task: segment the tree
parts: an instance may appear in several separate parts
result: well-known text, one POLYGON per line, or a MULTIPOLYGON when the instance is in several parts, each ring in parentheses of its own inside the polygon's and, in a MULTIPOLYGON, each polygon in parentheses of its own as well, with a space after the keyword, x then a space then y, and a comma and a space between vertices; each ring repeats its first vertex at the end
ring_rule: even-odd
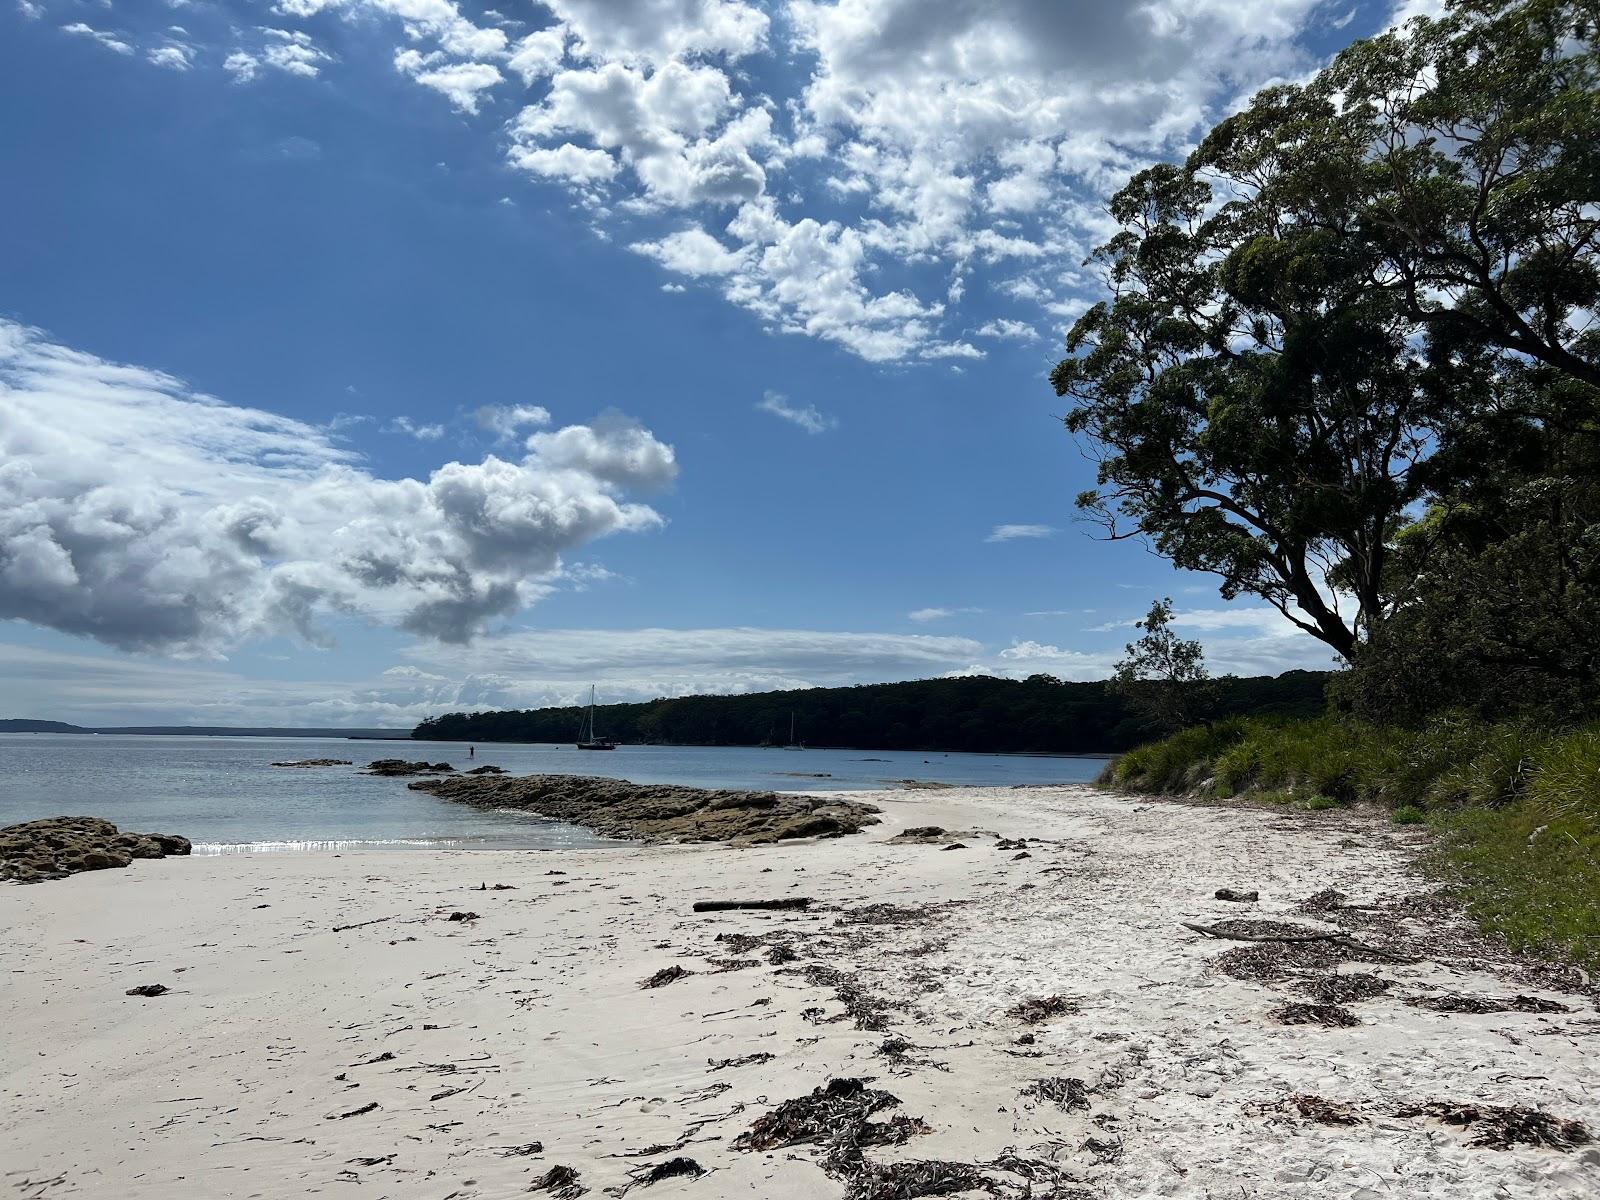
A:
POLYGON ((1448 451, 1505 399, 1500 377, 1535 362, 1575 383, 1593 410, 1600 376, 1600 265, 1600 82, 1595 0, 1454 0, 1445 14, 1352 46, 1307 85, 1269 88, 1210 133, 1183 166, 1162 165, 1136 175, 1110 204, 1122 231, 1095 253, 1112 296, 1077 321, 1051 382, 1074 402, 1065 423, 1089 439, 1099 462, 1099 489, 1079 497, 1115 537, 1143 536, 1178 566, 1221 574, 1223 595, 1256 594, 1352 662, 1428 573, 1438 523, 1426 528, 1397 556, 1395 539, 1425 501, 1449 507, 1471 461, 1448 451))
POLYGON ((1205 138, 1185 168, 1216 182, 1230 198, 1231 219, 1279 236, 1313 230, 1367 261, 1371 286, 1395 297, 1444 358, 1463 342, 1487 345, 1549 366, 1591 386, 1600 386, 1600 339, 1590 319, 1600 301, 1600 208, 1600 61, 1595 40, 1600 11, 1593 0, 1453 0, 1442 18, 1416 18, 1405 27, 1352 45, 1306 85, 1267 88, 1205 138))
POLYGON ((1148 614, 1134 625, 1143 632, 1137 640, 1126 645, 1124 658, 1117 664, 1108 687, 1153 721, 1168 729, 1178 729, 1193 724, 1204 716, 1210 700, 1207 685, 1209 674, 1203 660, 1203 648, 1199 642, 1180 639, 1170 629, 1174 609, 1170 597, 1154 602, 1148 614))
POLYGON ((1383 590, 1390 542, 1407 509, 1425 492, 1420 470, 1460 395, 1410 349, 1415 329, 1397 298, 1368 287, 1370 260, 1361 247, 1306 229, 1279 236, 1263 233, 1226 206, 1216 209, 1211 186, 1188 168, 1162 164, 1138 174, 1110 203, 1122 231, 1095 253, 1113 298, 1092 307, 1069 331, 1066 357, 1050 377, 1057 393, 1075 401, 1064 420, 1069 430, 1088 436, 1099 464, 1098 489, 1079 496, 1079 506, 1099 515, 1112 538, 1141 536, 1181 568, 1218 573, 1224 598, 1255 594, 1348 659, 1388 610, 1383 590), (1336 567, 1342 571, 1355 609, 1325 582, 1336 567))

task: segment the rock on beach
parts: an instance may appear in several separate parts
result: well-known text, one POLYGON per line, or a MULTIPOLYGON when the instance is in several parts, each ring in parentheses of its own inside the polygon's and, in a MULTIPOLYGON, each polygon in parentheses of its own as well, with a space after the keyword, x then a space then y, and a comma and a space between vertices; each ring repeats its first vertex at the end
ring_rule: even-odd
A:
POLYGON ((175 834, 122 832, 110 821, 88 816, 62 816, 31 821, 0 828, 0 880, 32 882, 63 878, 77 872, 126 867, 137 858, 151 859, 192 853, 190 840, 175 834))

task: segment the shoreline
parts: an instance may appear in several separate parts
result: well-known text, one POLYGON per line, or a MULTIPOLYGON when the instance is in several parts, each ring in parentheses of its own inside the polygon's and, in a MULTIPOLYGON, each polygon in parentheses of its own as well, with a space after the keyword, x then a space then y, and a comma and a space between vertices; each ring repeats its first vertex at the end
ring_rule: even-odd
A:
POLYGON ((636 1171, 687 1157, 709 1173, 650 1185, 651 1196, 842 1197, 872 1170, 909 1180, 920 1161, 977 1171, 1005 1195, 1023 1194, 1008 1163, 1036 1173, 1036 1198, 1075 1187, 1106 1200, 1134 1196, 1581 1197, 1600 1185, 1600 1150, 1472 1147, 1472 1133, 1401 1108, 1434 1100, 1535 1107, 1600 1131, 1590 1052, 1598 1026, 1591 998, 1557 990, 1532 965, 1489 954, 1456 914, 1403 899, 1433 887, 1412 865, 1426 835, 1351 812, 1296 814, 1154 801, 1072 786, 857 793, 882 808, 883 824, 844 838, 753 847, 642 845, 573 851, 463 850, 224 855, 158 860, 0 892, 9 911, 0 1133, 18 1196, 294 1197, 344 1184, 354 1195, 483 1198, 520 1194, 558 1165, 575 1169, 594 1198, 629 1185, 636 1171), (1183 928, 1243 918, 1351 928, 1365 942, 1426 951, 1422 962, 1338 962, 1305 975, 1370 974, 1394 981, 1388 993, 1348 1003, 1354 1026, 1286 1025, 1272 1014, 1303 997, 1305 978, 1235 978, 1215 963, 1242 946, 1183 928), (763 1115, 834 1080, 866 1078, 900 1103, 872 1119, 913 1118, 857 1162, 809 1141, 771 1150, 734 1147, 763 1115), (1458 1013, 1407 1003, 1456 995, 1533 996, 1571 1011, 1458 1013), (810 911, 692 914, 696 899, 812 897, 810 911), (1323 1125, 1294 1106, 1306 1094, 1351 1107, 1362 1125, 1323 1125), (1299 903, 1334 887, 1352 907, 1307 913, 1299 903), (1213 900, 1217 887, 1259 888, 1259 905, 1213 900), (1017 1006, 1055 997, 1060 1007, 1029 1024, 1017 1006), (151 982, 172 990, 147 1000, 123 992, 151 982), (913 841, 895 839, 923 825, 947 832, 913 841))

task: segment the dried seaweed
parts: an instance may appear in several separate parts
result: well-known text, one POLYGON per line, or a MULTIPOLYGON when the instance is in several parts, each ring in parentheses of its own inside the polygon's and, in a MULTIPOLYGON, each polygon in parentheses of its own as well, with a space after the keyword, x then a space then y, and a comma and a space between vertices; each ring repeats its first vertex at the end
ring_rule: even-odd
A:
POLYGON ((720 933, 715 938, 716 942, 725 944, 730 951, 735 954, 745 954, 763 944, 766 936, 741 933, 720 933))
POLYGON ((854 1021, 858 1030, 880 1032, 887 1028, 887 1013, 904 1005, 887 999, 870 991, 857 976, 820 963, 813 963, 806 966, 800 973, 810 984, 832 988, 836 998, 845 1006, 845 1014, 854 1021))
POLYGON ((1273 1018, 1283 1024, 1300 1025, 1313 1024, 1331 1027, 1348 1027, 1360 1024, 1359 1019, 1348 1010, 1336 1004, 1321 1004, 1292 1002, 1280 1006, 1272 1011, 1273 1018))
POLYGON ((1481 1014, 1507 1012, 1538 1013, 1568 1013, 1573 1011, 1566 1005, 1539 997, 1521 994, 1511 997, 1492 997, 1461 994, 1443 994, 1435 996, 1408 998, 1406 1003, 1412 1007, 1447 1013, 1481 1014))
POLYGON ((772 965, 782 965, 799 960, 799 954, 789 946, 781 943, 771 946, 767 953, 767 962, 772 965))
POLYGON ((1396 1110, 1394 1115, 1403 1118, 1430 1117, 1474 1132, 1471 1146, 1504 1150, 1517 1144, 1565 1150, 1589 1144, 1593 1139, 1587 1127, 1580 1122, 1557 1118, 1541 1110, 1523 1107, 1508 1107, 1436 1100, 1396 1110))
POLYGON ((679 965, 672 965, 658 971, 640 983, 639 988, 644 989, 652 989, 664 986, 695 973, 679 965))
POLYGON ((718 1060, 708 1059, 708 1069, 713 1072, 725 1069, 765 1063, 773 1059, 774 1055, 768 1052, 756 1052, 743 1056, 718 1060))
POLYGON ((1299 901, 1296 906, 1299 911, 1310 914, 1326 913, 1340 909, 1347 898, 1345 894, 1333 888, 1326 888, 1299 901))
POLYGON ((933 1160, 913 1160, 888 1164, 862 1163, 860 1170, 847 1177, 845 1200, 915 1200, 920 1197, 941 1196, 976 1190, 997 1194, 995 1182, 970 1164, 933 1160))
POLYGON ((900 1105, 898 1098, 884 1091, 868 1088, 867 1080, 858 1078, 837 1078, 801 1097, 787 1101, 757 1118, 748 1130, 733 1142, 733 1148, 744 1150, 768 1150, 807 1143, 832 1144, 842 1135, 849 1135, 850 1144, 859 1144, 857 1131, 874 1113, 900 1105))
POLYGON ((1329 1126, 1351 1126, 1363 1123, 1364 1119, 1348 1104, 1305 1093, 1294 1093, 1285 1099, 1285 1107, 1292 1107, 1302 1119, 1329 1126))
POLYGON ((758 960, 749 958, 712 958, 705 960, 716 969, 713 973, 724 973, 751 968, 759 965, 758 960))
POLYGON ((1331 973, 1316 976, 1305 982, 1305 990, 1315 1003, 1327 1005, 1337 1005, 1375 998, 1386 994, 1395 982, 1370 973, 1353 972, 1349 973, 1331 973))
POLYGON ((1059 994, 1052 996, 1026 999, 1007 1009, 1005 1015, 1024 1024, 1038 1024, 1058 1016, 1075 1014, 1079 1011, 1081 1002, 1077 997, 1059 994))
POLYGON ((629 1172, 629 1181, 620 1187, 607 1189, 607 1195, 622 1197, 635 1188, 651 1186, 664 1180, 678 1178, 697 1178, 708 1173, 706 1169, 689 1157, 677 1157, 658 1164, 641 1166, 629 1172))
POLYGON ((570 1166, 558 1165, 551 1167, 545 1174, 535 1179, 527 1190, 531 1192, 545 1191, 551 1194, 553 1200, 576 1200, 587 1193, 588 1189, 582 1184, 580 1173, 570 1166))
POLYGON ((1053 1103, 1063 1111, 1087 1110, 1090 1106, 1088 1089, 1083 1080, 1071 1077, 1046 1077, 1038 1080, 1022 1091, 1021 1095, 1053 1103))

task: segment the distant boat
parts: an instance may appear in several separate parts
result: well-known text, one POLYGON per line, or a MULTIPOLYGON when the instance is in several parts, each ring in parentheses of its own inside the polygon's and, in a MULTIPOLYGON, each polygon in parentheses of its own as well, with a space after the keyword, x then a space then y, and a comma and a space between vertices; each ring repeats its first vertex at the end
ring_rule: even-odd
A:
POLYGON ((805 749, 804 743, 796 740, 795 719, 795 714, 791 711, 791 729, 788 743, 783 749, 793 751, 800 751, 805 749))
POLYGON ((614 750, 618 743, 613 739, 597 737, 595 731, 595 687, 591 685, 591 701, 583 728, 580 729, 580 737, 576 744, 579 750, 614 750))

